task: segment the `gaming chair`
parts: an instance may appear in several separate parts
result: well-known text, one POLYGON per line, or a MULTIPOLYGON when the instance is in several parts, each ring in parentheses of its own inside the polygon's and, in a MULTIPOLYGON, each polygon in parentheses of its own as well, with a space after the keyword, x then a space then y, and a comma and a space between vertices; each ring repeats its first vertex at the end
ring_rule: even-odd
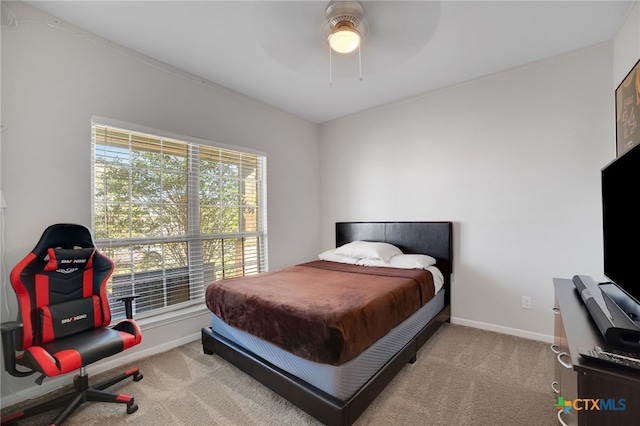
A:
POLYGON ((5 370, 14 376, 23 377, 37 372, 41 374, 35 383, 41 384, 44 379, 79 370, 79 374, 74 379, 74 392, 58 397, 39 405, 2 418, 2 423, 15 424, 21 419, 58 408, 63 409, 50 424, 59 425, 78 407, 86 401, 125 403, 127 415, 139 409, 131 396, 108 393, 105 389, 131 376, 137 382, 143 377, 136 367, 115 377, 90 386, 85 366, 134 346, 141 342, 140 328, 131 318, 133 296, 120 299, 125 303, 127 318, 110 327, 111 319, 106 284, 114 269, 113 261, 98 251, 88 228, 74 224, 55 224, 46 229, 34 249, 14 267, 10 275, 10 280, 17 297, 19 311, 18 320, 1 324, 2 341, 5 370))

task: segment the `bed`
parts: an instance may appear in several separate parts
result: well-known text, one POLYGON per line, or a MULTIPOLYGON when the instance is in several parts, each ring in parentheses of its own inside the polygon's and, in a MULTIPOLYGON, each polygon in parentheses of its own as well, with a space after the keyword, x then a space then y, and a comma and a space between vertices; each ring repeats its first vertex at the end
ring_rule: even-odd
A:
MULTIPOLYGON (((338 222, 336 226, 336 247, 347 247, 353 242, 364 241, 388 243, 398 248, 405 254, 426 254, 434 258, 435 266, 424 269, 430 272, 423 277, 424 271, 401 271, 394 268, 380 268, 375 265, 357 266, 376 276, 364 277, 374 289, 378 280, 396 280, 400 287, 419 288, 419 298, 425 299, 411 313, 399 314, 381 321, 391 329, 377 331, 381 336, 370 336, 373 342, 362 342, 349 336, 361 336, 360 332, 344 333, 347 337, 332 340, 332 346, 341 348, 328 354, 302 343, 295 345, 300 336, 291 336, 291 332, 269 334, 270 330, 280 328, 277 323, 262 321, 248 321, 253 327, 245 328, 232 321, 236 318, 227 312, 227 305, 222 304, 221 299, 237 300, 236 295, 229 296, 225 291, 254 284, 238 281, 212 284, 207 288, 208 297, 216 294, 216 305, 211 303, 212 325, 202 329, 202 342, 204 353, 215 353, 285 398, 324 424, 337 425, 351 425, 404 366, 415 361, 418 350, 450 316, 450 278, 452 270, 452 222, 338 222), (433 294, 427 294, 431 284, 416 284, 433 278, 433 294), (280 342, 278 338, 293 340, 293 342, 280 342), (408 279, 413 285, 404 284, 408 279), (363 346, 357 350, 351 350, 357 346, 363 346)), ((312 271, 322 279, 322 274, 329 274, 331 281, 340 281, 340 274, 355 274, 350 265, 333 264, 333 262, 316 261, 284 269, 284 272, 294 274, 299 270, 312 271)), ((311 321, 308 329, 301 323, 301 336, 326 328, 311 321)), ((233 307, 228 312, 255 312, 253 307, 233 307)), ((250 280, 273 279, 274 290, 280 284, 266 272, 264 277, 255 277, 250 280)), ((366 321, 380 317, 382 311, 373 310, 366 321)), ((358 323, 347 324, 357 330, 358 323)), ((339 294, 336 300, 345 299, 344 295, 339 294)), ((285 325, 288 320, 286 316, 282 320, 285 325)))

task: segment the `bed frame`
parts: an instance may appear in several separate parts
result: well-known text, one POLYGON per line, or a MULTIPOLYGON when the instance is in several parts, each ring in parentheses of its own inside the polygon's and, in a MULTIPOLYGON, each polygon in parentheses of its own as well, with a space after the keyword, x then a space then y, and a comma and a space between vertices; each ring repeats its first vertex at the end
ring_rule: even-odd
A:
POLYGON ((210 327, 202 328, 202 341, 203 349, 206 354, 217 354, 318 420, 327 425, 351 425, 366 409, 406 364, 415 362, 418 350, 438 329, 442 324, 450 320, 450 277, 452 270, 452 222, 338 222, 336 226, 336 247, 358 240, 387 242, 398 247, 405 253, 424 253, 436 258, 436 265, 444 275, 445 306, 410 342, 393 357, 350 398, 344 402, 314 387, 212 331, 210 327))

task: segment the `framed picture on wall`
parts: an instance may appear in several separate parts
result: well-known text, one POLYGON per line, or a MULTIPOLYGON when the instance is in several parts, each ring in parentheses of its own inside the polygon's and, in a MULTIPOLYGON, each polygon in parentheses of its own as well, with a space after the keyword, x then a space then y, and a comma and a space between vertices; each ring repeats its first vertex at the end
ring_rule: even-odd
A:
POLYGON ((640 143, 640 59, 623 80, 617 88, 615 92, 616 102, 616 148, 617 156, 620 156, 634 146, 640 143))

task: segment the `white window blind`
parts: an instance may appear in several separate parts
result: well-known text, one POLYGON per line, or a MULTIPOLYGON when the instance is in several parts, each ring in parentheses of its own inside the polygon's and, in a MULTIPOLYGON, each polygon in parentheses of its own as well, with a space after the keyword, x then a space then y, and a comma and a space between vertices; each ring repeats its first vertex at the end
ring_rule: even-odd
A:
POLYGON ((93 199, 92 222, 97 247, 115 262, 116 268, 108 286, 112 316, 118 318, 124 317, 124 307, 117 298, 135 293, 134 314, 144 316, 203 302, 206 284, 215 280, 253 274, 267 270, 266 195, 266 157, 262 155, 209 145, 125 128, 93 120, 92 125, 92 191, 93 199))

